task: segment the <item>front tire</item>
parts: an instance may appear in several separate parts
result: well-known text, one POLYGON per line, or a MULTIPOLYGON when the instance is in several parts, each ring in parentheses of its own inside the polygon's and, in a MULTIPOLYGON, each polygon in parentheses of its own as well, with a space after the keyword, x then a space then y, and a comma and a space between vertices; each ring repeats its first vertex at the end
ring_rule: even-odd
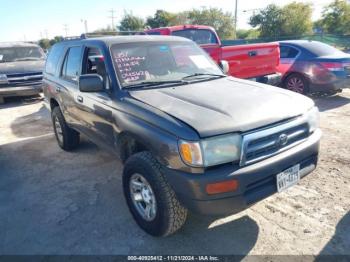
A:
POLYGON ((309 83, 305 77, 299 74, 291 74, 291 75, 287 77, 284 81, 283 86, 284 88, 297 93, 303 94, 305 95, 309 93, 309 83))
POLYGON ((68 126, 61 111, 59 107, 55 107, 52 111, 52 116, 51 114, 55 136, 59 146, 64 150, 66 151, 70 151, 74 149, 78 146, 80 141, 80 137, 79 133, 68 126))
POLYGON ((149 234, 155 236, 167 236, 173 234, 183 226, 187 217, 187 209, 182 206, 178 200, 173 190, 162 172, 162 168, 159 162, 154 158, 150 152, 142 152, 131 156, 127 161, 124 167, 123 178, 123 188, 125 197, 130 211, 138 225, 149 234))

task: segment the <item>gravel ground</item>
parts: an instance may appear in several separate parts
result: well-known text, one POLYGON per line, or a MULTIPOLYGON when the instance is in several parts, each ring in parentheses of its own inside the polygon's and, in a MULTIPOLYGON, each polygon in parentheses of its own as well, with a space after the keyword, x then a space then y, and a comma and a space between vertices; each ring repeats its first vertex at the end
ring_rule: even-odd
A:
POLYGON ((49 115, 40 100, 13 100, 6 104, 0 106, 0 254, 217 254, 264 254, 268 255, 281 254, 313 255, 324 254, 350 254, 350 95, 350 90, 346 90, 341 95, 330 97, 314 98, 321 111, 321 125, 324 133, 322 141, 319 166, 314 172, 295 186, 280 194, 275 195, 236 215, 217 219, 202 217, 191 215, 183 229, 175 235, 164 239, 158 239, 147 235, 137 227, 128 210, 122 195, 121 176, 122 164, 112 156, 84 139, 78 151, 71 153, 64 152, 58 148, 52 130, 49 115))

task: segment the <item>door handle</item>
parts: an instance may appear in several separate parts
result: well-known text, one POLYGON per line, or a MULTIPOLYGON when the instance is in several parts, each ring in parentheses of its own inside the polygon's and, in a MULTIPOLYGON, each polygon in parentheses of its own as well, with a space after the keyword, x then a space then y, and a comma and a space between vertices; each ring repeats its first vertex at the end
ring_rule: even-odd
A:
POLYGON ((77 96, 77 101, 81 103, 83 103, 83 97, 81 96, 77 96))
POLYGON ((248 55, 251 57, 257 56, 257 51, 252 51, 248 52, 248 55))

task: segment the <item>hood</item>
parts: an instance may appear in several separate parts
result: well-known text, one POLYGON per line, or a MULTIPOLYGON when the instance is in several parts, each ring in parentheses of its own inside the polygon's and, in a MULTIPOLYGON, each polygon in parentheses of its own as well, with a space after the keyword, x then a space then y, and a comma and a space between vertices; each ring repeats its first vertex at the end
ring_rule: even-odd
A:
POLYGON ((305 96, 275 87, 229 77, 225 78, 175 87, 129 91, 132 97, 152 106, 184 122, 195 129, 201 137, 208 137, 233 132, 245 132, 303 114, 314 105, 313 101, 305 96))
POLYGON ((45 61, 46 60, 41 60, 37 61, 24 61, 10 62, 0 63, 0 74, 8 74, 8 75, 12 74, 21 73, 25 73, 42 72, 44 67, 45 61))

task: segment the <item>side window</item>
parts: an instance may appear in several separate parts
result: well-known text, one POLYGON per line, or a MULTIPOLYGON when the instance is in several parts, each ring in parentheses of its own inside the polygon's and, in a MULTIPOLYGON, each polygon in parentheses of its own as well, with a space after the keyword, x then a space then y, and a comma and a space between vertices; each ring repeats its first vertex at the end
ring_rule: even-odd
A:
POLYGON ((81 56, 82 51, 82 47, 71 47, 68 51, 65 58, 64 64, 62 70, 62 77, 67 80, 74 81, 76 82, 79 79, 77 79, 80 74, 81 56))
POLYGON ((205 29, 186 29, 184 30, 173 31, 172 34, 172 35, 177 36, 184 37, 189 39, 195 42, 200 45, 203 44, 217 44, 217 39, 215 35, 212 31, 205 29))
POLYGON ((46 62, 45 71, 47 74, 54 75, 56 71, 57 66, 62 55, 64 48, 64 46, 60 45, 52 47, 52 48, 49 52, 48 57, 46 62))
POLYGON ((97 74, 101 76, 103 78, 105 87, 108 88, 109 81, 107 81, 108 77, 106 68, 105 61, 102 51, 98 48, 92 47, 91 48, 87 48, 84 59, 83 70, 82 74, 97 74))
POLYGON ((286 46, 281 46, 280 49, 280 58, 284 58, 291 59, 296 58, 299 53, 300 52, 296 49, 292 47, 286 46))
POLYGON ((153 31, 155 32, 148 32, 145 34, 150 35, 161 35, 161 32, 157 31, 153 31))
POLYGON ((296 58, 299 53, 300 52, 296 49, 291 47, 289 53, 288 58, 296 58))

